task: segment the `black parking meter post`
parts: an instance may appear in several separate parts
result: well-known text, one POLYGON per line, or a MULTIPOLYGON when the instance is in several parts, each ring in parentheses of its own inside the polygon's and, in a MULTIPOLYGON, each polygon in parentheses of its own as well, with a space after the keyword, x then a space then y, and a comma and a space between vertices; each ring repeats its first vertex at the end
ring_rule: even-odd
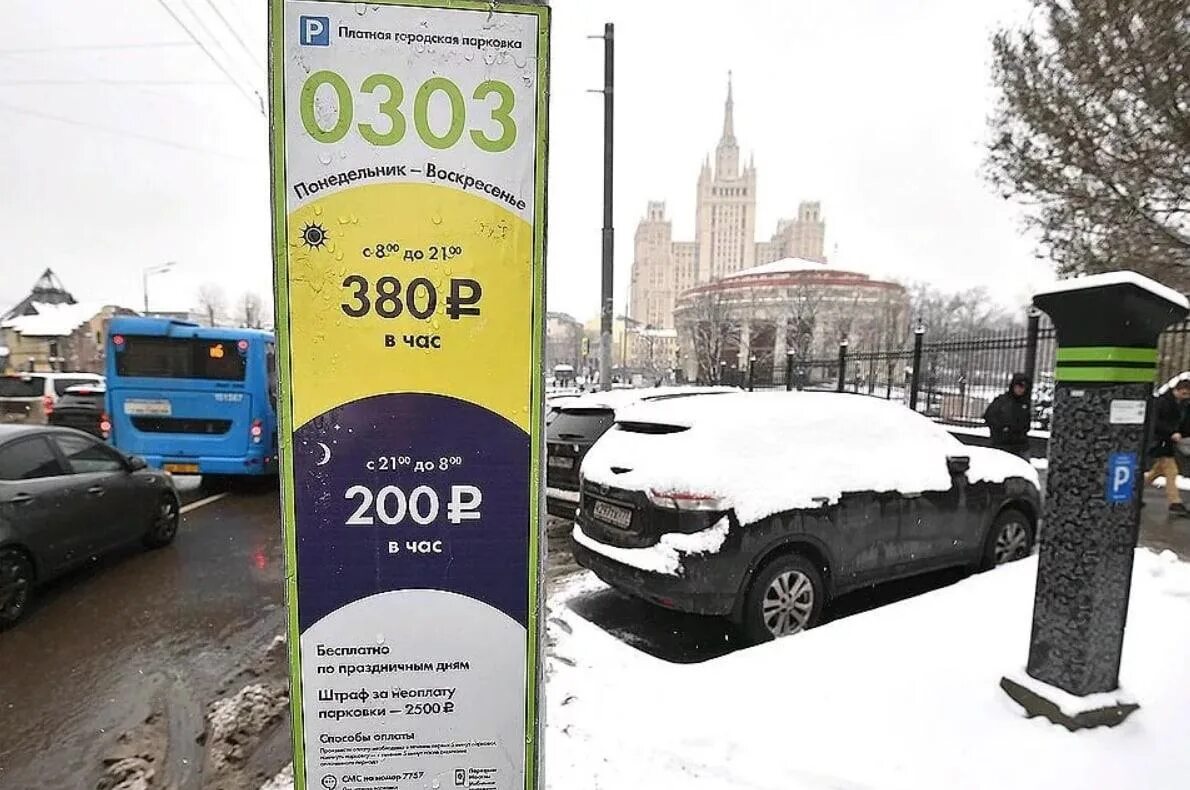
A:
POLYGON ((1143 486, 1140 466, 1146 440, 1146 414, 1156 370, 1159 332, 1188 315, 1187 302, 1181 295, 1141 276, 1128 273, 1111 273, 1068 281, 1056 289, 1034 296, 1034 306, 1050 315, 1058 337, 1053 429, 1049 445, 1049 470, 1043 517, 1027 678, 1004 678, 1000 686, 1032 715, 1041 715, 1070 729, 1118 723, 1138 707, 1118 695, 1118 681, 1143 486), (1081 712, 1065 711, 1045 693, 1053 687, 1077 696, 1117 692, 1116 703, 1081 712))

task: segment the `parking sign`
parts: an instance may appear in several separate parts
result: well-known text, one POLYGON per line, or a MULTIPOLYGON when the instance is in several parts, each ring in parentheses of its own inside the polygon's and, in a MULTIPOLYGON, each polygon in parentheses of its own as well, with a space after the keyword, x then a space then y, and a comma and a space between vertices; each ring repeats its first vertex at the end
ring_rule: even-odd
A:
POLYGON ((1105 491, 1106 501, 1113 504, 1130 502, 1133 498, 1135 489, 1135 482, 1138 472, 1138 458, 1135 452, 1116 452, 1109 455, 1108 470, 1105 491))
POLYGON ((281 443, 296 787, 513 788, 537 787, 542 396, 546 93, 549 15, 547 7, 461 0, 351 3, 322 0, 273 0, 271 24, 275 255, 282 420, 281 443))

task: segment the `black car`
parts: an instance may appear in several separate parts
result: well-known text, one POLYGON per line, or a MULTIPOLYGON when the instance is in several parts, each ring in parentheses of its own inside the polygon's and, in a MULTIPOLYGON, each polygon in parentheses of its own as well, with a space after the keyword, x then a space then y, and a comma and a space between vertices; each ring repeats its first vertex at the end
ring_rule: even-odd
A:
POLYGON ((176 534, 180 512, 179 498, 168 474, 147 468, 142 459, 127 457, 89 435, 69 428, 0 424, 0 628, 13 624, 27 611, 34 587, 121 545, 139 541, 153 549, 169 544, 176 534))
POLYGON ((931 421, 899 405, 860 395, 793 393, 742 394, 622 409, 615 425, 589 452, 583 468, 580 505, 574 536, 576 561, 619 590, 669 609, 731 617, 752 642, 789 635, 816 624, 828 600, 852 589, 954 566, 985 568, 1029 555, 1034 543, 1041 500, 1035 470, 1024 460, 993 449, 964 446, 931 421))
POLYGON ((105 409, 105 386, 101 383, 73 385, 66 389, 49 415, 48 420, 50 425, 73 428, 88 433, 101 439, 108 439, 111 427, 105 409))
POLYGON ((719 394, 736 390, 723 387, 656 387, 591 393, 552 404, 547 414, 547 512, 554 517, 573 520, 579 499, 579 470, 587 450, 613 425, 617 408, 638 402, 662 400, 696 395, 719 394))

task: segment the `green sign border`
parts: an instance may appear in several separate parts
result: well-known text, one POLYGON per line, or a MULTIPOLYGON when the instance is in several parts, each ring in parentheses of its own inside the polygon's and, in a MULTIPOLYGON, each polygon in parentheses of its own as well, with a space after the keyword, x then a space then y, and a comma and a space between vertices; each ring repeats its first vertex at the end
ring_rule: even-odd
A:
MULTIPOLYGON (((545 327, 545 267, 547 224, 548 111, 551 10, 547 5, 495 4, 481 0, 369 0, 371 4, 452 10, 489 11, 534 15, 538 21, 536 144, 534 163, 535 192, 532 315, 530 458, 530 515, 526 689, 525 789, 533 790, 542 774, 543 723, 538 714, 543 684, 539 609, 543 595, 544 559, 541 553, 544 518, 542 484, 544 380, 542 368, 545 327)), ((292 448, 293 421, 290 346, 290 310, 288 286, 288 250, 284 73, 284 0, 269 0, 269 55, 270 163, 272 178, 273 261, 275 297, 275 331, 279 348, 285 352, 278 354, 281 496, 287 613, 291 712, 293 728, 295 790, 306 790, 300 646, 297 617, 296 526, 292 448)), ((309 0, 329 5, 356 5, 352 0, 309 0)))

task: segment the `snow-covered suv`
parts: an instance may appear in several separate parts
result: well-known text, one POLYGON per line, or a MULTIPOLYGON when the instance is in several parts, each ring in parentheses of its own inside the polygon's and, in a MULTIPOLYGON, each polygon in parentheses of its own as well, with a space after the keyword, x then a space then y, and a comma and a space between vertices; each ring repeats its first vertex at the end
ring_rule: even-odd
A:
POLYGON ((851 589, 951 566, 987 567, 1026 556, 1032 551, 1040 503, 1037 473, 1027 461, 997 450, 964 446, 936 424, 902 406, 866 396, 817 393, 742 393, 637 405, 618 413, 616 424, 589 450, 581 469, 580 503, 574 535, 576 559, 612 586, 660 606, 702 614, 731 616, 752 642, 788 635, 815 625, 828 599, 851 589))

